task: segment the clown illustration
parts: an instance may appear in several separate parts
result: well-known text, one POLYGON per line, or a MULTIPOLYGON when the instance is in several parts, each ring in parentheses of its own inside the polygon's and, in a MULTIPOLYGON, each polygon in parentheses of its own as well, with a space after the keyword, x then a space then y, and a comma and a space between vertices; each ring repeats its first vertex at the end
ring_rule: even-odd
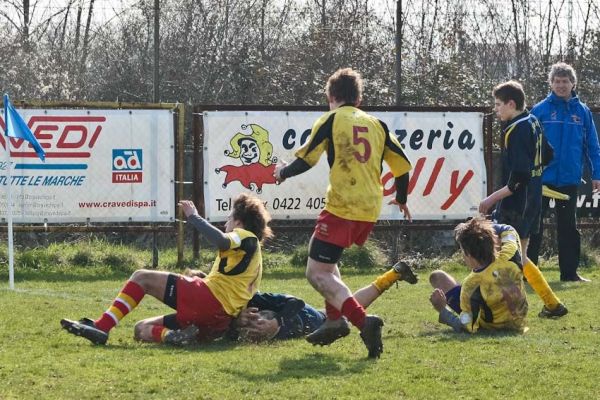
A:
POLYGON ((226 174, 222 187, 226 188, 228 184, 235 181, 239 181, 244 187, 250 190, 255 190, 259 195, 262 191, 263 184, 277 184, 273 175, 277 158, 272 156, 273 147, 269 140, 269 133, 262 127, 256 124, 241 125, 241 130, 251 129, 251 134, 237 132, 230 141, 231 150, 225 150, 224 154, 229 157, 240 160, 242 164, 238 166, 230 165, 226 165, 215 169, 215 173, 225 172, 226 174))

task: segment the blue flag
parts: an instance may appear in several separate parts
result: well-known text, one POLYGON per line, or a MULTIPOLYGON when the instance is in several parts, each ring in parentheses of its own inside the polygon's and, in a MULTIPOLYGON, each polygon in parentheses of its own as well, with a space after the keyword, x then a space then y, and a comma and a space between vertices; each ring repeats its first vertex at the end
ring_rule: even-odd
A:
MULTIPOLYGON (((45 162, 45 153, 41 146, 25 122, 10 102, 8 94, 4 94, 4 111, 6 127, 5 130, 5 135, 9 137, 20 138, 29 142, 32 146, 41 160, 45 162)), ((9 148, 8 141, 7 142, 7 152, 9 148)))

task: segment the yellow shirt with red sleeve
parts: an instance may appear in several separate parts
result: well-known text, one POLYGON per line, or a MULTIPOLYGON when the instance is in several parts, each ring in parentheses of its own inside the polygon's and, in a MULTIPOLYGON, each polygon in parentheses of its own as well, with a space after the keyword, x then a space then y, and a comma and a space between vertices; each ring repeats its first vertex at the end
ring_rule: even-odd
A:
POLYGON ((219 251, 210 272, 204 281, 212 293, 222 305, 227 314, 236 317, 258 290, 262 276, 262 260, 260 240, 251 232, 237 227, 232 232, 226 233, 230 241, 229 249, 219 251))
POLYGON ((381 180, 383 160, 387 163, 393 175, 398 177, 410 171, 411 165, 396 137, 390 133, 386 125, 376 118, 353 106, 345 105, 322 115, 313 125, 309 140, 294 154, 312 167, 318 162, 322 154, 326 153, 330 169, 325 210, 341 218, 357 221, 376 222, 381 210, 383 198, 383 186, 381 180))

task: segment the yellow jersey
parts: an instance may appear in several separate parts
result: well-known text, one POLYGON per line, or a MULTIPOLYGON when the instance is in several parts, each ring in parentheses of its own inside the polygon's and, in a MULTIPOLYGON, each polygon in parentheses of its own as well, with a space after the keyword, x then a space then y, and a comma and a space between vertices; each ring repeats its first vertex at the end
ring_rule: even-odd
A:
POLYGON ((383 186, 381 180, 383 160, 387 163, 394 176, 398 177, 410 171, 411 165, 396 137, 390 133, 386 125, 376 118, 353 106, 345 105, 322 115, 313 125, 309 139, 295 154, 312 167, 319 161, 322 153, 326 152, 330 170, 325 209, 332 214, 345 219, 359 221, 376 222, 381 210, 383 198, 383 186))
POLYGON ((496 260, 486 267, 481 269, 472 271, 465 279, 462 285, 460 299, 461 314, 460 319, 466 329, 471 332, 475 332, 479 329, 498 330, 502 329, 524 331, 528 306, 521 267, 520 240, 518 234, 512 226, 496 224, 494 228, 502 243, 502 247, 496 260))
POLYGON ((232 232, 226 233, 230 241, 230 249, 219 251, 210 272, 204 280, 209 289, 222 305, 224 309, 229 315, 236 317, 257 291, 262 277, 262 259, 260 242, 252 232, 236 227, 232 232))

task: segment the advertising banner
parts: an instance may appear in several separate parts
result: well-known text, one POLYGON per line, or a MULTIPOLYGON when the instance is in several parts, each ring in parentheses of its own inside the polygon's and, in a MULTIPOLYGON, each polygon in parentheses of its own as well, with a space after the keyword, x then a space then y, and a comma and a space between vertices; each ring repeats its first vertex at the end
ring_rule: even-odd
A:
POLYGON ((19 112, 36 137, 46 153, 46 162, 41 162, 27 141, 4 136, 5 125, 3 115, 0 121, 0 145, 4 151, 10 141, 10 162, 4 152, 0 159, 0 217, 4 222, 8 207, 8 184, 11 188, 14 223, 134 222, 166 222, 174 220, 174 132, 173 115, 170 110, 74 110, 58 109, 54 110, 24 109, 19 112), (12 163, 11 176, 8 176, 8 162, 12 163))
MULTIPOLYGON (((592 217, 596 218, 600 217, 600 192, 592 192, 591 166, 589 162, 584 162, 584 172, 582 181, 579 188, 577 203, 577 215, 580 217, 592 217)), ((597 132, 600 135, 598 131, 600 128, 600 113, 593 113, 593 118, 597 132)), ((554 201, 551 200, 550 207, 552 208, 555 206, 554 201)))
MULTIPOLYGON (((273 176, 275 165, 282 160, 290 162, 295 158, 294 153, 308 138, 313 122, 323 113, 295 111, 210 111, 203 113, 204 123, 204 196, 206 217, 213 221, 225 221, 231 210, 232 199, 239 193, 251 191, 260 196, 275 219, 311 219, 316 217, 325 204, 329 168, 325 155, 311 170, 277 185, 273 176)), ((391 132, 397 136, 413 166, 409 187, 409 207, 414 219, 431 220, 462 219, 476 214, 480 200, 486 195, 486 173, 483 148, 483 114, 476 112, 370 112, 386 124, 391 132)), ((395 220, 404 218, 398 208, 387 204, 395 196, 394 178, 384 162, 381 180, 384 187, 383 207, 380 220, 395 220)))

